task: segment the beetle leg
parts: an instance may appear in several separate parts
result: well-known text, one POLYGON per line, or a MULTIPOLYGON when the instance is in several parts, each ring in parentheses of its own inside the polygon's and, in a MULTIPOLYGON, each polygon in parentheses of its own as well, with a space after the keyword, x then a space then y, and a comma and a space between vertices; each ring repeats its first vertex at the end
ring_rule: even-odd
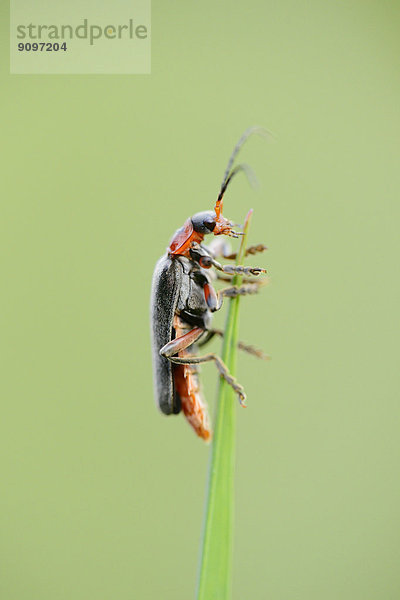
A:
MULTIPOLYGON (((265 360, 270 360, 270 356, 265 354, 261 349, 259 349, 252 345, 249 345, 239 340, 237 345, 239 349, 260 359, 265 360)), ((220 337, 224 336, 223 330, 217 329, 208 329, 205 336, 198 344, 199 347, 204 345, 210 341, 216 335, 220 337)))
POLYGON ((259 289, 262 285, 266 285, 264 281, 258 282, 251 282, 246 284, 239 287, 235 286, 226 287, 221 290, 216 294, 217 300, 215 307, 210 309, 214 312, 219 310, 222 306, 224 297, 228 297, 232 298, 236 297, 240 295, 245 295, 254 294, 258 293, 259 289))
POLYGON ((179 352, 189 347, 204 333, 204 329, 199 327, 195 327, 189 331, 185 334, 172 340, 166 344, 160 349, 159 354, 164 357, 170 359, 170 357, 179 352))
MULTIPOLYGON (((264 279, 253 280, 255 278, 243 276, 245 277, 242 277, 242 283, 253 283, 254 285, 258 285, 259 287, 267 285, 269 283, 269 279, 267 275, 264 279)), ((236 275, 234 274, 220 274, 218 271, 216 274, 216 278, 221 281, 230 282, 232 282, 232 278, 236 275)))
POLYGON ((209 329, 204 337, 198 344, 199 347, 203 346, 213 339, 212 338, 216 335, 223 337, 225 333, 221 330, 217 329, 209 329))
POLYGON ((249 275, 253 275, 257 276, 261 273, 266 273, 265 269, 258 267, 254 267, 238 265, 235 266, 231 265, 222 265, 214 259, 212 263, 215 268, 219 271, 225 273, 232 274, 249 275))
POLYGON ((172 362, 178 364, 197 364, 210 361, 214 361, 218 370, 222 376, 238 395, 239 401, 242 406, 245 406, 246 395, 243 388, 230 373, 227 367, 219 356, 213 353, 211 353, 200 357, 179 357, 171 356, 167 358, 172 362))
MULTIPOLYGON (((228 260, 234 260, 238 257, 236 252, 231 252, 231 245, 225 240, 221 238, 216 238, 206 245, 200 245, 213 256, 216 258, 221 257, 228 260)), ((252 255, 266 251, 268 249, 266 245, 262 244, 256 244, 248 247, 245 251, 245 256, 252 255)))
MULTIPOLYGON (((263 244, 259 244, 248 247, 245 251, 245 256, 251 255, 255 255, 257 253, 261 253, 267 250, 269 248, 263 244)), ((228 260, 235 260, 237 257, 237 253, 230 253, 228 254, 222 254, 222 257, 228 260)))
POLYGON ((211 256, 215 258, 220 257, 225 257, 225 255, 230 255, 232 251, 231 244, 227 240, 222 237, 215 237, 212 241, 206 245, 201 245, 203 249, 205 249, 211 256))
POLYGON ((218 295, 215 290, 213 286, 209 283, 205 283, 203 287, 204 294, 207 305, 210 311, 214 312, 220 309, 222 304, 222 298, 220 302, 218 295))
POLYGON ((248 283, 239 287, 235 286, 227 287, 219 290, 218 295, 224 297, 228 297, 232 298, 241 295, 245 295, 254 294, 258 293, 260 286, 255 283, 248 283))
POLYGON ((263 352, 261 349, 254 347, 256 346, 245 344, 244 342, 240 341, 238 343, 238 348, 243 351, 248 353, 258 358, 266 361, 270 360, 271 357, 263 352))

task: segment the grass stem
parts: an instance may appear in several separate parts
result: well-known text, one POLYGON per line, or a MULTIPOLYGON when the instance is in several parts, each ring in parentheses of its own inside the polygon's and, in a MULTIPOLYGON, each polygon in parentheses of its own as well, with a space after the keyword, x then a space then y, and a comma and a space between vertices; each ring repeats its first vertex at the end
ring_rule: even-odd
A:
MULTIPOLYGON (((237 399, 233 389, 221 377, 217 402, 214 434, 209 467, 205 517, 197 594, 197 600, 228 600, 231 596, 231 583, 233 540, 235 443, 237 399)), ((222 358, 233 377, 236 371, 240 296, 230 299, 223 344, 222 358)), ((237 257, 236 264, 242 264, 245 253, 247 233, 252 211, 246 217, 240 248, 237 257)), ((233 285, 240 286, 242 278, 237 274, 233 280, 233 285)))

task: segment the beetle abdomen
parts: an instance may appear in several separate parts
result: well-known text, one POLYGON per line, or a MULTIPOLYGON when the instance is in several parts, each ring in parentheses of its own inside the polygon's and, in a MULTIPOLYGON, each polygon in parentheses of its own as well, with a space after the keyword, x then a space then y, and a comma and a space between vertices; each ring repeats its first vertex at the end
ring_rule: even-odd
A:
MULTIPOLYGON (((195 364, 188 365, 176 364, 173 367, 173 378, 175 391, 180 400, 182 410, 187 420, 198 436, 207 441, 211 440, 212 433, 209 420, 208 408, 202 396, 199 377, 199 366, 195 364)), ((176 337, 183 336, 186 330, 180 318, 176 316, 174 320, 174 326, 176 333, 176 337)), ((195 352, 196 346, 195 345, 178 353, 178 357, 189 357, 195 352)))
POLYGON ((190 369, 191 365, 175 365, 173 369, 174 376, 174 380, 176 391, 180 398, 182 410, 188 422, 193 428, 198 436, 209 442, 211 438, 211 431, 207 406, 203 400, 200 388, 198 374, 190 369))

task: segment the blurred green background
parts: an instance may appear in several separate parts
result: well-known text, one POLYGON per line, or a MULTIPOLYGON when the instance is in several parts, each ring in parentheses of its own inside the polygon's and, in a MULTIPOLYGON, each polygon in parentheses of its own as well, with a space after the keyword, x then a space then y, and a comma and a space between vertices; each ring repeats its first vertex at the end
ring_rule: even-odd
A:
MULTIPOLYGON (((398 242, 400 98, 400 6, 398 2, 311 2, 249 0, 245 3, 152 2, 152 72, 151 76, 9 76, 8 6, 2 2, 1 21, 2 270, 2 387, 1 599, 10 600, 189 599, 194 593, 209 448, 197 439, 181 417, 165 419, 154 408, 148 329, 149 290, 153 267, 175 230, 194 212, 212 208, 228 157, 242 130, 256 123, 273 130, 277 141, 250 140, 241 157, 253 166, 262 185, 256 192, 240 177, 226 196, 225 214, 240 222, 249 207, 255 208, 250 239, 268 244, 270 250, 254 262, 267 265, 272 284, 259 296, 242 300, 240 337, 269 351, 273 361, 265 365, 242 355, 237 376, 247 389, 249 409, 238 409, 234 599, 394 599, 399 597, 400 418, 398 368, 398 242)), ((213 366, 203 367, 206 396, 213 405, 217 378, 213 366)))

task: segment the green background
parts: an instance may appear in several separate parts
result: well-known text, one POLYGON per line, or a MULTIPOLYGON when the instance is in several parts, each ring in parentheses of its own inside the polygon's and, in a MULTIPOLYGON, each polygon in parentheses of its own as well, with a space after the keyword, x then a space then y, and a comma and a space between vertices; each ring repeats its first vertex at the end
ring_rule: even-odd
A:
MULTIPOLYGON (((260 123, 274 132, 276 141, 250 140, 241 154, 262 181, 257 192, 239 177, 226 196, 225 214, 240 222, 249 207, 255 208, 250 239, 268 244, 269 252, 253 261, 267 266, 272 283, 260 296, 242 299, 240 337, 262 347, 273 356, 268 365, 242 355, 237 376, 247 389, 249 409, 238 409, 234 599, 392 599, 400 597, 399 553, 399 494, 398 290, 398 239, 400 99, 400 7, 398 2, 252 1, 244 3, 152 2, 152 74, 148 76, 9 76, 8 7, 2 2, 1 61, 2 283, 1 470, 1 599, 9 600, 189 599, 194 592, 209 448, 197 439, 181 417, 165 419, 154 409, 148 329, 149 289, 153 267, 172 235, 189 215, 212 207, 232 145, 247 126, 260 123)), ((213 366, 203 367, 206 395, 212 405, 218 380, 213 366)))

